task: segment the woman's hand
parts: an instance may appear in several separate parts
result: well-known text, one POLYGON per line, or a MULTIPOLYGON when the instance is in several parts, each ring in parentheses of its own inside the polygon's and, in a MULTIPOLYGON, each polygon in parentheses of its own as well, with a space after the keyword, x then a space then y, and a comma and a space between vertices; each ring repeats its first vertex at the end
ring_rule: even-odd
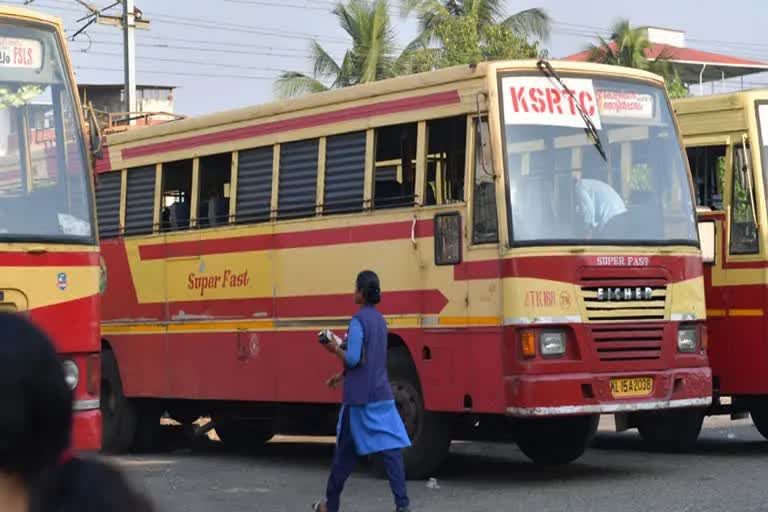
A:
POLYGON ((326 381, 326 385, 331 389, 335 389, 342 382, 344 377, 343 373, 339 373, 339 374, 334 375, 326 381))

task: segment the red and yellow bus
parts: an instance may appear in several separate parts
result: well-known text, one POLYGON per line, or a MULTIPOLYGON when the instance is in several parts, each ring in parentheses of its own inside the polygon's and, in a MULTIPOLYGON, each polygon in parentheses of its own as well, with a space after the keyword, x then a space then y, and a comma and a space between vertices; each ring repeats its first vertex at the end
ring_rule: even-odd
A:
POLYGON ((74 393, 74 448, 97 451, 101 446, 99 305, 100 263, 94 213, 93 187, 82 114, 61 23, 56 19, 26 10, 2 6, 0 10, 0 306, 1 310, 25 312, 52 337, 61 356, 68 382, 74 393))
POLYGON ((105 447, 122 451, 150 438, 164 410, 184 424, 209 415, 222 442, 237 445, 261 444, 277 433, 332 434, 340 395, 322 385, 337 365, 318 350, 316 336, 320 328, 344 329, 355 309, 351 295, 356 272, 369 267, 380 274, 384 291, 381 307, 390 327, 389 369, 397 404, 414 444, 405 459, 409 476, 428 476, 447 454, 451 438, 512 437, 529 457, 540 463, 566 463, 582 455, 596 429, 599 413, 631 414, 649 440, 681 440, 691 429, 663 427, 689 425, 710 402, 711 379, 704 347, 704 285, 691 186, 676 124, 660 77, 623 68, 579 63, 520 61, 459 67, 110 135, 97 189, 102 245, 109 281, 103 304, 103 379, 105 447))
POLYGON ((704 260, 708 322, 710 337, 709 356, 713 373, 714 388, 712 414, 730 414, 737 419, 750 414, 756 426, 763 436, 768 438, 768 345, 765 339, 768 274, 768 215, 766 211, 766 173, 768 152, 768 90, 762 89, 734 93, 676 100, 674 106, 678 116, 695 185, 704 260))

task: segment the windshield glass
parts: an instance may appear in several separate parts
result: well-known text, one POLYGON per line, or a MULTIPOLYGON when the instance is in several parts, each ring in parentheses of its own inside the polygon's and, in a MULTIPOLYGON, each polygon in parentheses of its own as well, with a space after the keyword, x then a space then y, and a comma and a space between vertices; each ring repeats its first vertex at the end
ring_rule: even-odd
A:
POLYGON ((88 241, 93 239, 91 198, 81 130, 63 58, 54 32, 23 26, 0 25, 0 241, 59 241, 88 241))
POLYGON ((617 243, 626 242, 697 243, 696 226, 689 182, 680 145, 663 89, 635 82, 564 77, 564 83, 574 93, 575 101, 553 78, 542 76, 504 76, 501 81, 510 222, 510 239, 518 243, 552 242, 557 243, 617 243), (576 107, 576 101, 593 122, 605 153, 605 159, 585 129, 585 124, 576 107))

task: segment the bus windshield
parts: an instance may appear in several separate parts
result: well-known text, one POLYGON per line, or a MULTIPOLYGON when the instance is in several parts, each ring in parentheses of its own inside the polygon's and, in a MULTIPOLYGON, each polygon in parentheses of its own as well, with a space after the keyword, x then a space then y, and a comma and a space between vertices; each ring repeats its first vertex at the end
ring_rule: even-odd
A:
POLYGON ((55 31, 0 23, 0 241, 65 241, 88 243, 94 239, 90 185, 82 134, 68 73, 55 31))
POLYGON ((631 243, 698 244, 691 190, 681 148, 664 89, 639 82, 582 78, 563 78, 566 89, 550 76, 510 76, 501 78, 506 173, 508 177, 508 209, 510 217, 510 240, 517 244, 552 243, 588 243, 611 244, 631 243), (599 142, 590 134, 578 108, 579 104, 594 124, 599 142))

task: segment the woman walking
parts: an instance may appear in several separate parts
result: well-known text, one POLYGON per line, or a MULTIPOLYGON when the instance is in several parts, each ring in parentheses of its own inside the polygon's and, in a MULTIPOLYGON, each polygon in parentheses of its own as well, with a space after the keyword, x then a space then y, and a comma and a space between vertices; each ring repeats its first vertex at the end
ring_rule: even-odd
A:
POLYGON ((363 271, 356 278, 355 302, 362 307, 350 322, 346 349, 332 342, 324 346, 341 360, 344 366, 344 371, 330 378, 327 383, 332 388, 343 382, 343 400, 337 428, 337 439, 333 462, 327 485, 325 501, 317 502, 312 509, 317 512, 338 512, 343 486, 350 475, 359 456, 378 454, 382 459, 394 498, 397 512, 406 512, 410 510, 405 481, 405 473, 401 449, 410 446, 409 438, 396 408, 387 373, 387 328, 385 320, 375 307, 380 301, 380 285, 378 276, 373 271, 363 271))

